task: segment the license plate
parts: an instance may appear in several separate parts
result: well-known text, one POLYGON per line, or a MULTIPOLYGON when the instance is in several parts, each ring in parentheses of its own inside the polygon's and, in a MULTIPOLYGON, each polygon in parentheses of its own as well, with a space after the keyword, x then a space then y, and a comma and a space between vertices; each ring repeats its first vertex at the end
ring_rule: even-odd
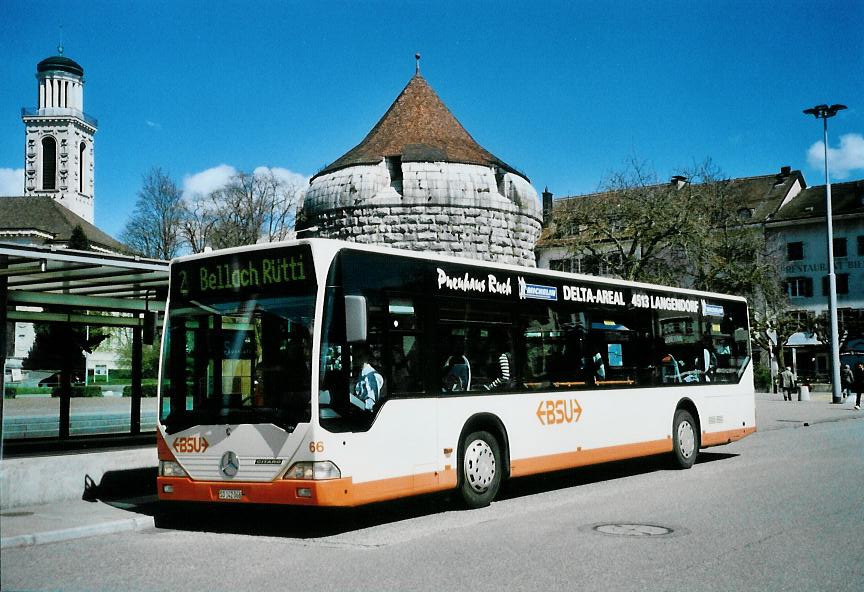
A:
POLYGON ((239 489, 220 489, 218 493, 218 498, 221 500, 241 500, 243 491, 239 489))

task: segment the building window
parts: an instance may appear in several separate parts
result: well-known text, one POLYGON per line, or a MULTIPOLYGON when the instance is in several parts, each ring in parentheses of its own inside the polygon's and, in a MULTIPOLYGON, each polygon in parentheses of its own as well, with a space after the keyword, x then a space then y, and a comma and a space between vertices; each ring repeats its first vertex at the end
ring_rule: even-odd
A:
POLYGON ((847 257, 847 243, 846 238, 833 238, 833 254, 835 258, 840 257, 847 257))
POLYGON ((42 141, 42 190, 56 190, 56 142, 54 138, 50 137, 45 137, 42 141))
POLYGON ((623 259, 621 254, 616 252, 608 252, 596 255, 586 255, 581 259, 580 264, 581 272, 590 275, 609 277, 616 277, 616 270, 621 270, 623 259))
POLYGON ((794 277, 786 279, 786 292, 789 297, 811 297, 813 294, 813 283, 812 278, 806 277, 794 277))
POLYGON ((86 146, 84 142, 81 142, 79 149, 79 192, 84 194, 85 188, 85 183, 84 179, 85 171, 85 154, 86 146))
POLYGON ((577 273, 579 272, 579 260, 570 258, 566 259, 555 259, 549 261, 549 270, 577 273))
POLYGON ((857 239, 857 252, 858 256, 864 256, 864 236, 858 236, 857 239))
POLYGON ((506 196, 505 191, 505 171, 501 169, 496 167, 495 170, 496 185, 498 190, 498 193, 503 196, 506 196))
POLYGON ((401 156, 391 156, 385 157, 386 164, 390 178, 390 185, 401 195, 403 192, 403 173, 401 163, 401 156))
MULTIPOLYGON (((849 281, 849 274, 836 274, 835 278, 836 284, 836 293, 839 295, 844 295, 849 293, 848 289, 849 281)), ((822 281, 822 296, 829 296, 829 280, 828 276, 823 276, 822 281)))
POLYGON ((787 244, 787 260, 792 261, 799 261, 804 259, 804 251, 803 242, 791 242, 787 244))

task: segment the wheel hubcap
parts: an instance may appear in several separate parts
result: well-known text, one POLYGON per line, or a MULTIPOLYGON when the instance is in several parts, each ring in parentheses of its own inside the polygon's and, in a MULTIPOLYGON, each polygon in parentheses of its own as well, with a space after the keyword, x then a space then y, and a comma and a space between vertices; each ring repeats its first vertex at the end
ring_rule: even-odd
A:
POLYGON ((494 455, 490 446, 484 440, 475 440, 469 444, 465 451, 464 468, 465 478, 472 489, 478 493, 482 493, 486 491, 494 479, 496 471, 496 467, 494 455))
POLYGON ((680 451, 684 458, 690 458, 695 449, 695 433, 691 424, 686 421, 684 421, 679 424, 677 432, 680 451))

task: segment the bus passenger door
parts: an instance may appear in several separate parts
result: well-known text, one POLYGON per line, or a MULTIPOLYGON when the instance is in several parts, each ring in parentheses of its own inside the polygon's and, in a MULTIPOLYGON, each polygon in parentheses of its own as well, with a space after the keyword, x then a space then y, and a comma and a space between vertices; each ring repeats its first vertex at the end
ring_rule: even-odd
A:
POLYGON ((387 299, 386 320, 383 324, 386 347, 383 357, 388 371, 388 396, 393 418, 399 425, 394 425, 386 410, 382 419, 386 429, 400 434, 397 446, 403 449, 412 478, 412 489, 421 491, 435 488, 438 483, 437 399, 426 395, 424 374, 426 370, 423 361, 427 356, 428 339, 425 334, 422 319, 427 318, 421 309, 423 305, 417 298, 411 296, 390 294, 387 299))

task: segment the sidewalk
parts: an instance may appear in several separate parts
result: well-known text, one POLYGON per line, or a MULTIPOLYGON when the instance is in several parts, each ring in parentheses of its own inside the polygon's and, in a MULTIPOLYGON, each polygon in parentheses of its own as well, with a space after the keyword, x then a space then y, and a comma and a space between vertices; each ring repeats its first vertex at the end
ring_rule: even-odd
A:
MULTIPOLYGON (((122 487, 107 487, 104 481, 94 490, 93 497, 99 497, 100 501, 77 500, 11 508, 0 511, 0 548, 4 549, 64 541, 125 531, 154 528, 154 514, 158 505, 155 489, 155 470, 136 469, 122 478, 122 487)), ((832 405, 830 393, 814 393, 809 401, 784 402, 779 394, 756 393, 757 427, 759 431, 793 428, 821 423, 854 419, 864 419, 864 411, 853 410, 854 403, 832 405)))
POLYGON ((140 530, 154 527, 154 516, 143 515, 99 501, 95 502, 76 500, 36 506, 18 507, 0 512, 1 549, 45 544, 133 530, 140 530))
POLYGON ((803 426, 835 421, 864 418, 864 410, 854 410, 854 397, 849 403, 837 404, 831 404, 832 397, 830 392, 810 393, 811 401, 783 401, 782 394, 756 393, 756 407, 757 427, 758 431, 768 431, 778 429, 803 426))

